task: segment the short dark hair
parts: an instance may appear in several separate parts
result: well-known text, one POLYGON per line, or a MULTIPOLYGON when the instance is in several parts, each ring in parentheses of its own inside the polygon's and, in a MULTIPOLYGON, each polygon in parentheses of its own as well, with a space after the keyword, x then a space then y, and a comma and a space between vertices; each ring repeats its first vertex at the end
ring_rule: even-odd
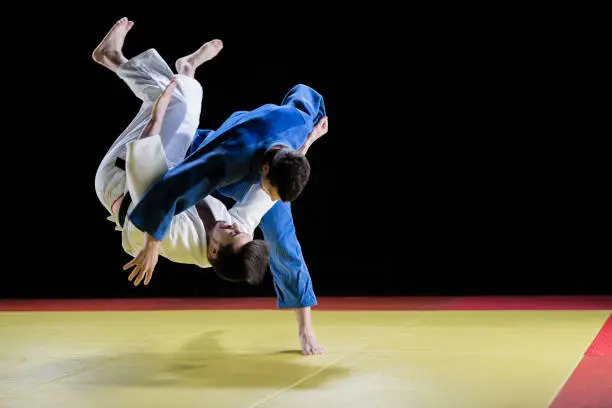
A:
POLYGON ((226 245, 219 248, 216 259, 211 260, 211 265, 218 276, 225 280, 236 282, 241 282, 245 281, 251 285, 255 285, 262 282, 269 263, 269 247, 267 243, 259 238, 251 241, 244 245, 235 252, 232 245, 226 245))
POLYGON ((310 166, 309 162, 304 154, 296 150, 289 148, 284 148, 280 149, 269 149, 264 155, 263 163, 269 164, 270 168, 267 176, 273 186, 277 188, 281 200, 285 202, 290 202, 295 200, 301 193, 305 187, 309 179, 310 173, 310 166))

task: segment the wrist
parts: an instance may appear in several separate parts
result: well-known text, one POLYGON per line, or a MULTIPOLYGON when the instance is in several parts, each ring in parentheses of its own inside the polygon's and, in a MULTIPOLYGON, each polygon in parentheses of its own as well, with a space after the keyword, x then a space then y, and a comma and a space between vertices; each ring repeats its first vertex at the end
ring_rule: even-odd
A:
POLYGON ((161 241, 158 240, 154 238, 154 237, 147 233, 145 233, 145 245, 147 245, 149 247, 158 247, 161 245, 161 241))

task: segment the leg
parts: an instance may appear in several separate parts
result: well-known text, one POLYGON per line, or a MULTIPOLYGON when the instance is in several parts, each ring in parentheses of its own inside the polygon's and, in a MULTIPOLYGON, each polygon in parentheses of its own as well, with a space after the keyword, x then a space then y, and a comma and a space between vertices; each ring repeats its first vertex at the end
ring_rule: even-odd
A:
MULTIPOLYGON (((158 75, 143 75, 144 72, 150 72, 144 67, 150 68, 158 63, 163 62, 157 53, 153 51, 142 54, 143 58, 130 60, 121 67, 118 71, 119 76, 124 75, 124 79, 134 91, 142 90, 143 104, 136 116, 129 125, 118 137, 108 151, 98 168, 96 176, 96 191, 100 200, 112 215, 116 212, 120 203, 120 196, 125 190, 125 172, 115 166, 117 158, 127 160, 127 151, 129 146, 140 139, 147 125, 151 121, 153 104, 149 99, 158 88, 153 83, 169 82, 173 75, 162 77, 158 75), (140 65, 135 63, 144 59, 154 63, 148 65, 140 65), (138 69, 131 70, 127 64, 138 69)), ((172 95, 172 99, 167 108, 159 135, 164 154, 164 160, 168 168, 172 168, 183 159, 196 133, 199 122, 202 98, 202 87, 195 79, 179 75, 177 79, 177 86, 172 95)), ((130 163, 125 163, 128 168, 130 163)))
MULTIPOLYGON (((125 172, 114 165, 117 158, 125 159, 125 147, 128 142, 136 139, 141 123, 147 119, 146 111, 143 107, 132 122, 117 139, 110 148, 98 167, 95 178, 95 191, 100 201, 109 212, 116 216, 126 185, 125 172)), ((93 60, 103 66, 116 73, 129 61, 123 56, 122 48, 127 34, 134 24, 125 17, 116 22, 92 53, 93 60)), ((137 90, 133 90, 139 96, 137 90)))
MULTIPOLYGON (((126 185, 125 171, 115 166, 116 158, 126 159, 126 145, 137 139, 150 118, 152 105, 159 94, 173 75, 172 71, 168 66, 154 50, 149 50, 130 60, 123 55, 122 48, 127 34, 134 24, 125 17, 116 22, 93 52, 92 57, 94 61, 114 72, 124 80, 137 97, 143 101, 143 105, 134 119, 111 146, 98 167, 95 178, 95 191, 100 201, 109 213, 116 216, 126 185)), ((186 112, 185 106, 177 111, 186 112)), ((199 115, 199 109, 193 113, 199 115)), ((167 133, 173 130, 167 127, 167 133)), ((184 149, 188 148, 187 142, 184 149)), ((180 151, 175 154, 180 156, 180 151)), ((202 102, 198 99, 197 104, 202 102)))
MULTIPOLYGON (((160 134, 162 143, 166 153, 169 168, 173 167, 183 159, 196 133, 201 110, 202 87, 193 77, 197 68, 207 61, 215 57, 223 46, 221 40, 214 40, 206 43, 195 52, 178 60, 179 73, 177 80, 177 85, 165 116, 160 134)), ((166 87, 174 75, 172 71, 156 50, 150 49, 137 56, 125 61, 114 71, 143 102, 140 112, 121 137, 115 143, 120 157, 125 158, 123 146, 137 139, 150 119, 153 105, 160 94, 166 87)))
MULTIPOLYGON (((122 48, 126 35, 134 24, 123 17, 111 29, 93 53, 94 60, 116 73, 143 102, 140 110, 134 119, 113 144, 100 164, 96 177, 96 191, 100 200, 112 214, 119 203, 120 196, 125 190, 125 177, 120 181, 123 171, 115 167, 115 160, 119 158, 126 159, 126 146, 139 138, 150 119, 153 105, 155 101, 174 75, 170 68, 154 49, 150 49, 129 60, 122 54, 122 48), (115 180, 110 185, 108 180, 115 180)), ((222 47, 221 41, 213 41, 204 45, 196 52, 186 57, 180 65, 182 71, 190 75, 179 75, 173 97, 166 113, 160 135, 169 168, 173 167, 182 160, 197 130, 200 114, 202 95, 201 85, 193 78, 195 71, 201 64, 215 56, 222 47)))

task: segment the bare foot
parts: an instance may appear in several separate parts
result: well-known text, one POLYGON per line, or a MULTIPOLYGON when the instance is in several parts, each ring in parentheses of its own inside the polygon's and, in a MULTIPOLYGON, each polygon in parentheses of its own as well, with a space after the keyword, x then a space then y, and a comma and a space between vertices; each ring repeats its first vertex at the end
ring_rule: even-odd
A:
POLYGON ((206 43, 193 53, 178 59, 175 64, 178 73, 181 74, 193 77, 195 73, 195 71, 199 66, 215 57, 221 50, 223 48, 223 44, 221 40, 216 39, 206 43))
POLYGON ((127 61, 122 52, 123 44, 128 31, 131 29, 134 23, 125 17, 124 17, 116 22, 93 52, 92 57, 94 61, 114 71, 116 71, 119 67, 121 65, 127 61))
POLYGON ((323 354, 324 350, 323 346, 320 345, 317 340, 314 333, 308 334, 300 334, 300 341, 302 349, 302 354, 307 355, 314 355, 323 354))

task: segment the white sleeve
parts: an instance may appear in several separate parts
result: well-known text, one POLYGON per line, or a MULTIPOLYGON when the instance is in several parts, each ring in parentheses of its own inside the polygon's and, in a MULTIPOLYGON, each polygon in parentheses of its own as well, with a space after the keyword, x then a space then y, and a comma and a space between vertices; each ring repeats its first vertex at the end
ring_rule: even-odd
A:
POLYGON ((229 211, 232 221, 241 225, 246 233, 247 232, 253 237, 255 229, 259 224, 262 218, 266 213, 275 203, 266 192, 264 192, 259 184, 253 184, 240 202, 237 202, 229 211))
POLYGON ((164 175, 168 171, 168 167, 165 153, 159 134, 134 141, 127 144, 126 163, 126 181, 128 189, 134 203, 137 203, 151 185, 164 175))

